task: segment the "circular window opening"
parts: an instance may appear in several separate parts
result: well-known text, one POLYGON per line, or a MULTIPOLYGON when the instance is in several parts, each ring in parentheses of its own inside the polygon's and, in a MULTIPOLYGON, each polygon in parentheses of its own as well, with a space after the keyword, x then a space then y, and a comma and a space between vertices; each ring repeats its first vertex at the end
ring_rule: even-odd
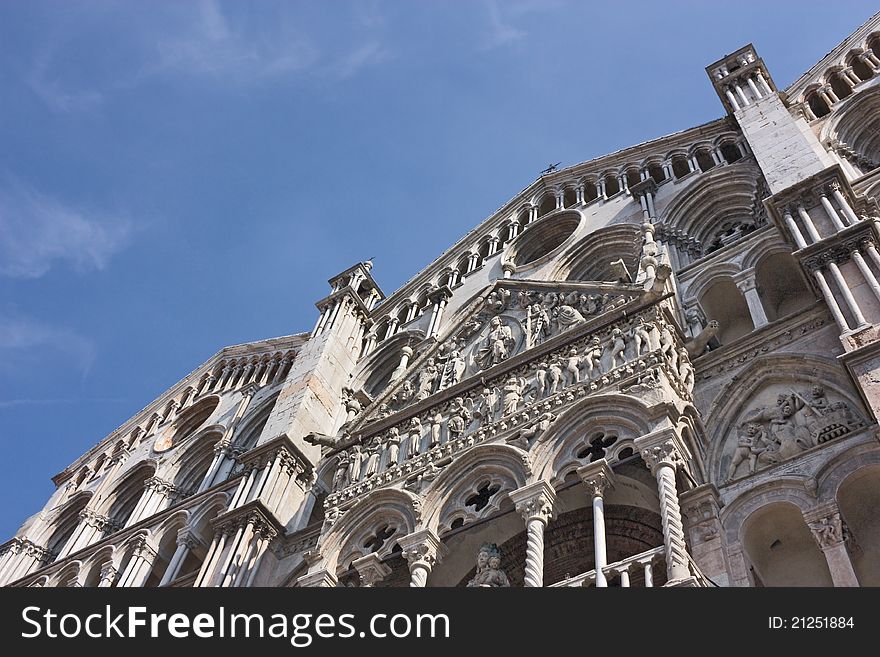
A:
POLYGON ((522 235, 522 243, 517 246, 513 259, 516 266, 524 266, 534 262, 556 250, 575 232, 580 223, 580 214, 574 213, 555 217, 548 220, 546 224, 539 224, 522 235))

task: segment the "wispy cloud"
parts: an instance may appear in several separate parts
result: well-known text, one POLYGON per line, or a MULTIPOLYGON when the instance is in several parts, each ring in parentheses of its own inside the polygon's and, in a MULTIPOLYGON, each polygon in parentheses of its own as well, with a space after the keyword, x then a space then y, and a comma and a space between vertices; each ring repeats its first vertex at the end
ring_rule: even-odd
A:
POLYGON ((66 262, 77 271, 98 270, 105 268, 110 258, 129 243, 133 225, 126 217, 110 217, 71 207, 14 179, 0 179, 0 275, 21 278, 38 278, 47 273, 56 262, 66 262))
POLYGON ((159 69, 189 74, 230 77, 237 79, 260 79, 306 69, 318 61, 318 53, 305 37, 282 26, 274 26, 275 33, 249 34, 241 27, 229 20, 216 0, 203 0, 185 6, 195 12, 186 23, 188 28, 174 36, 161 39, 156 45, 159 57, 159 69))
POLYGON ((0 319, 0 368, 11 371, 37 360, 41 360, 49 353, 54 360, 60 355, 73 361, 84 377, 88 374, 97 354, 96 346, 91 340, 67 328, 50 325, 28 316, 6 311, 0 319))
POLYGON ((354 76, 364 68, 382 63, 390 57, 389 53, 383 45, 377 42, 370 42, 348 53, 330 67, 330 72, 339 78, 344 79, 354 76))
POLYGON ((93 110, 102 104, 104 99, 103 94, 89 90, 73 90, 64 88, 59 78, 53 75, 52 66, 54 59, 52 51, 47 49, 38 56, 26 78, 26 82, 30 89, 54 111, 63 112, 79 112, 93 110))
POLYGON ((521 39, 526 36, 526 33, 508 22, 502 14, 500 7, 496 0, 487 0, 486 4, 489 15, 489 20, 483 42, 483 48, 488 50, 504 46, 521 39))

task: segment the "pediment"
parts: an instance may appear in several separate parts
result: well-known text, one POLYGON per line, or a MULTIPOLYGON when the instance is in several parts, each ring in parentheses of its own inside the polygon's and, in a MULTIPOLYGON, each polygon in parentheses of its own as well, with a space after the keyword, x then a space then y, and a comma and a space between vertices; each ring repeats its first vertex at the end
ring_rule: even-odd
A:
POLYGON ((439 339, 427 342, 409 368, 379 396, 357 424, 385 417, 470 379, 481 376, 510 359, 638 298, 646 293, 640 285, 600 282, 558 282, 519 280, 501 280, 492 284, 467 303, 439 339))

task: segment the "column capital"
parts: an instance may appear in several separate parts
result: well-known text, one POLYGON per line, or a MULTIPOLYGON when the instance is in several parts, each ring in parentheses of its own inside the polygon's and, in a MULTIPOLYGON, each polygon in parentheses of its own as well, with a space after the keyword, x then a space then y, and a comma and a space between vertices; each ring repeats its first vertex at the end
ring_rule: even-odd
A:
POLYGON ((634 442, 637 449, 652 473, 656 473, 657 469, 665 465, 676 468, 691 455, 675 430, 671 428, 665 428, 638 438, 634 442))
POLYGON ((372 587, 391 573, 392 569, 381 561, 376 553, 370 553, 353 561, 352 564, 359 574, 362 586, 367 587, 372 587))
POLYGON ((304 575, 297 579, 297 583, 298 587, 335 587, 337 584, 337 578, 332 574, 326 570, 321 570, 304 575))
POLYGON ((808 525, 820 549, 828 549, 844 543, 847 537, 845 524, 842 519, 837 504, 833 501, 815 508, 803 514, 804 518, 808 525))
POLYGON ((177 540, 177 545, 186 547, 190 550, 195 550, 197 547, 204 546, 204 542, 195 534, 191 528, 186 527, 178 531, 177 540))
POLYGON ((411 569, 420 565, 430 570, 445 556, 447 549, 436 534, 429 529, 422 529, 397 540, 411 569))
POLYGON ((553 518, 555 513, 554 509, 556 498, 556 493, 553 487, 547 481, 541 480, 509 493, 509 497, 514 504, 516 509, 522 516, 527 523, 533 519, 541 520, 545 525, 553 518))
POLYGON ((602 458, 582 467, 578 468, 577 473, 589 489, 591 494, 591 498, 599 497, 603 497, 606 490, 614 487, 615 479, 613 472, 606 459, 602 458))

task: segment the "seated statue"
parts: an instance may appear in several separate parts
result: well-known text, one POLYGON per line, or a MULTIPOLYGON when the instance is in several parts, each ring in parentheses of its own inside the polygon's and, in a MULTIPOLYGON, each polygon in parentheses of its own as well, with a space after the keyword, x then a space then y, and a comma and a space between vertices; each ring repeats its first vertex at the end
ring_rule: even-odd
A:
POLYGON ((498 546, 493 543, 484 543, 481 547, 477 557, 477 571, 474 578, 468 582, 467 587, 509 587, 510 583, 505 573, 500 569, 501 557, 501 552, 498 546))

